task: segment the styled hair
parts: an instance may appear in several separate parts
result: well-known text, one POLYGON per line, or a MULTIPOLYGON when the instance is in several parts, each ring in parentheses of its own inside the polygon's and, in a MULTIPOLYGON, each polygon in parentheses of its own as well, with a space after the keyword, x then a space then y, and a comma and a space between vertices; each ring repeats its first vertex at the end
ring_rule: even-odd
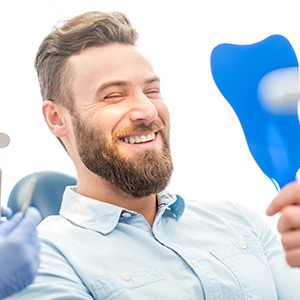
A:
POLYGON ((104 46, 115 43, 134 45, 138 38, 138 33, 132 26, 129 20, 123 13, 117 12, 106 13, 102 12, 92 11, 77 16, 69 20, 63 22, 61 26, 54 27, 52 31, 43 41, 40 46, 35 59, 35 67, 38 77, 43 100, 51 100, 64 106, 71 111, 73 106, 72 100, 73 96, 69 87, 70 77, 68 63, 68 58, 73 55, 78 53, 86 48, 96 46, 104 46))

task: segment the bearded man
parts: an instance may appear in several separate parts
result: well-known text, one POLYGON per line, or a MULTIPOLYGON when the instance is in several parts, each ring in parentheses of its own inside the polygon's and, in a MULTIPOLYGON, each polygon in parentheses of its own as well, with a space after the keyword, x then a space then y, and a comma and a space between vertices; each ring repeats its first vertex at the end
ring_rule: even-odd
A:
POLYGON ((166 191, 173 169, 169 144, 169 112, 161 97, 160 81, 148 60, 139 53, 135 46, 138 34, 124 14, 116 12, 111 13, 89 12, 73 18, 56 28, 44 39, 36 56, 36 66, 43 98, 43 113, 49 129, 61 142, 73 161, 77 171, 77 185, 65 189, 59 216, 48 216, 39 227, 39 237, 42 246, 41 264, 37 278, 33 284, 17 295, 15 299, 120 299, 124 300, 145 299, 181 300, 190 299, 223 300, 246 299, 300 299, 300 271, 289 267, 285 262, 284 254, 276 236, 256 214, 231 202, 193 202, 166 191))

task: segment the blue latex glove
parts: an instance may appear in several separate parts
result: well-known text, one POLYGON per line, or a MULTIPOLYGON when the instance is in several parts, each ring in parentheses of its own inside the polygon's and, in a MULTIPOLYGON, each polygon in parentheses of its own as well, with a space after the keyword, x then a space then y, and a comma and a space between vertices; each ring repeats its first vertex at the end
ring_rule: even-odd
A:
POLYGON ((12 210, 8 207, 1 207, 1 217, 4 217, 8 219, 9 218, 12 216, 12 210))
POLYGON ((0 224, 0 297, 1 299, 21 290, 31 283, 33 282, 40 262, 39 257, 40 246, 37 237, 36 227, 41 220, 41 216, 37 209, 29 207, 25 214, 19 212, 12 216, 12 218, 0 224))

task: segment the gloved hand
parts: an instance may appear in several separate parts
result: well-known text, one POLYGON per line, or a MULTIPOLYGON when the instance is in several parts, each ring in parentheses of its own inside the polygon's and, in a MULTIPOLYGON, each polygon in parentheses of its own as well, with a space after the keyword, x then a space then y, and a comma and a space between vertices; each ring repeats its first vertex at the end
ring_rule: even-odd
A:
POLYGON ((40 261, 39 258, 40 245, 37 236, 36 227, 41 220, 41 216, 37 209, 29 207, 25 214, 19 212, 12 216, 12 218, 0 224, 0 299, 1 299, 21 290, 34 281, 40 261))
POLYGON ((1 207, 1 217, 10 218, 12 214, 12 210, 8 207, 1 207))

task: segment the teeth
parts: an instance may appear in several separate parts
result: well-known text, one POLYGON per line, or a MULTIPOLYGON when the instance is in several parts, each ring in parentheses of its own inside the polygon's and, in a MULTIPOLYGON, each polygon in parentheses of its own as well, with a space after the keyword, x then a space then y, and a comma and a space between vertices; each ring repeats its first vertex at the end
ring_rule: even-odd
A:
POLYGON ((129 143, 131 144, 147 142, 153 140, 155 137, 155 133, 152 133, 146 136, 145 135, 133 137, 128 137, 130 138, 125 137, 124 140, 125 143, 129 143))
POLYGON ((147 139, 143 134, 140 138, 141 143, 142 142, 146 142, 147 140, 147 139))

